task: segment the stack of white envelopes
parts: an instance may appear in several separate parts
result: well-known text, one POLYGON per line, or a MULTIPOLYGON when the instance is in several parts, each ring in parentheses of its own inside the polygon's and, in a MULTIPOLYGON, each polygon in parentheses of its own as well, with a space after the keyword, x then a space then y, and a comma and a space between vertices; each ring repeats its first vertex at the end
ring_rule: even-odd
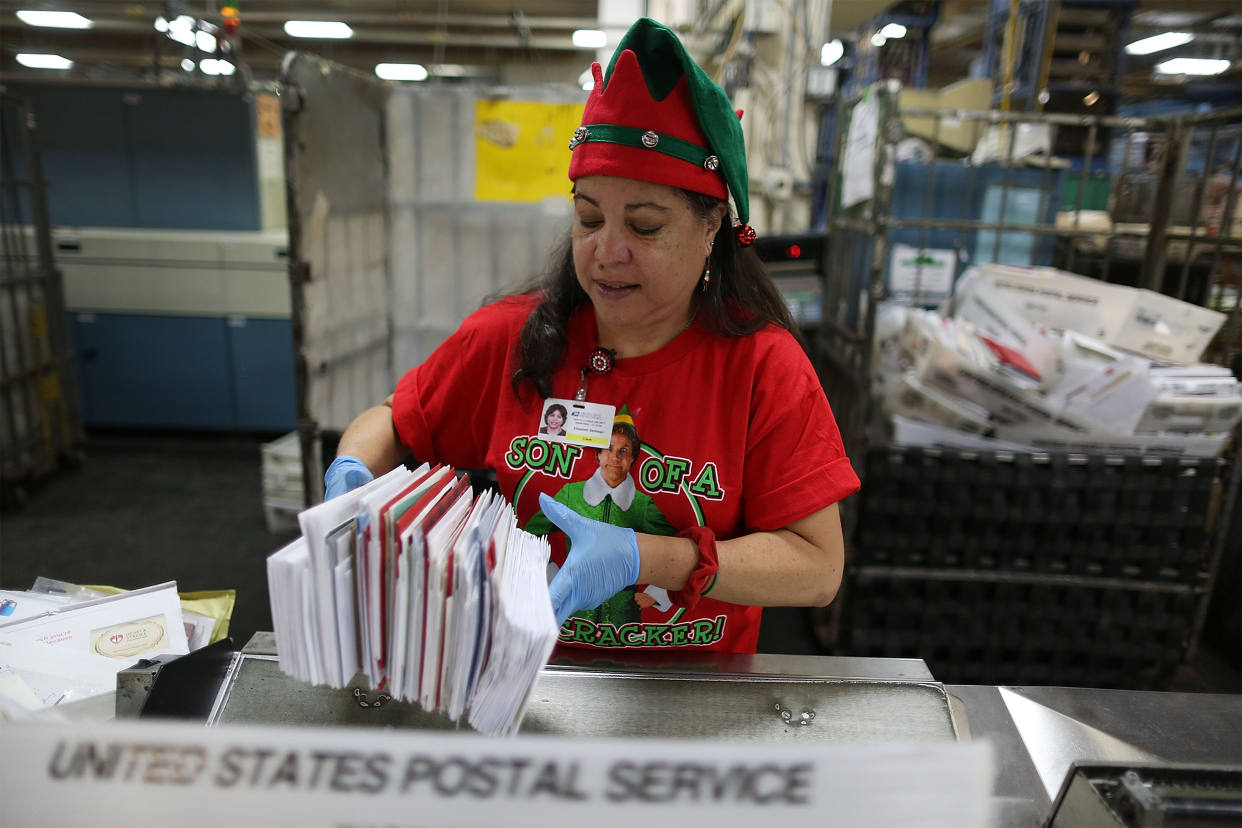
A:
POLYGON ((550 551, 547 541, 518 529, 512 507, 492 491, 474 497, 467 477, 447 466, 423 466, 413 472, 401 467, 363 487, 300 513, 302 537, 268 558, 269 594, 282 671, 303 680, 342 689, 361 668, 372 688, 429 710, 441 710, 456 722, 466 715, 471 726, 485 734, 504 735, 517 732, 540 668, 547 662, 559 634, 545 580, 550 551))
POLYGON ((72 718, 93 721, 112 718, 113 701, 84 708, 76 703, 115 694, 117 673, 142 659, 187 654, 190 649, 176 582, 170 582, 110 596, 74 587, 86 595, 50 594, 43 592, 0 591, 0 721, 53 708, 72 718))

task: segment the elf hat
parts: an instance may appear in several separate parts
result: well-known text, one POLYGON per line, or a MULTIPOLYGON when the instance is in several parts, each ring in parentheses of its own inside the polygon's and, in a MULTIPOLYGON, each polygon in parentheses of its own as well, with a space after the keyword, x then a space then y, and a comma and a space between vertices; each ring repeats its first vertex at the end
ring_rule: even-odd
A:
POLYGON ((651 19, 641 18, 626 32, 604 76, 598 63, 592 65, 594 85, 585 108, 583 121, 570 144, 573 155, 568 172, 571 180, 588 175, 607 175, 669 185, 727 200, 731 194, 741 223, 748 222, 748 180, 740 111, 734 112, 724 91, 691 59, 674 32, 651 19))
POLYGON ((636 428, 634 421, 628 409, 628 405, 624 403, 619 412, 614 417, 613 425, 620 424, 625 424, 636 428))

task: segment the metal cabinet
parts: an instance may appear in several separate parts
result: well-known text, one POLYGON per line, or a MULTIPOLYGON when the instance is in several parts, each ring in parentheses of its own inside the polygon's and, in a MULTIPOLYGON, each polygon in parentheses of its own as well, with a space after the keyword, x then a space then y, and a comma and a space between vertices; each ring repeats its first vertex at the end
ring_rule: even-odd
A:
POLYGON ((84 423, 90 426, 259 431, 288 431, 296 425, 291 323, 287 320, 96 313, 76 313, 69 316, 77 357, 84 423))
POLYGON ((129 89, 38 84, 10 84, 11 91, 29 99, 40 124, 45 178, 50 182, 48 205, 52 222, 59 226, 169 228, 252 231, 261 229, 258 174, 254 148, 253 103, 236 94, 183 89, 129 89))
POLYGON ((245 431, 274 431, 287 432, 297 426, 292 329, 290 320, 252 319, 241 317, 231 317, 226 320, 233 392, 236 405, 235 428, 245 431))

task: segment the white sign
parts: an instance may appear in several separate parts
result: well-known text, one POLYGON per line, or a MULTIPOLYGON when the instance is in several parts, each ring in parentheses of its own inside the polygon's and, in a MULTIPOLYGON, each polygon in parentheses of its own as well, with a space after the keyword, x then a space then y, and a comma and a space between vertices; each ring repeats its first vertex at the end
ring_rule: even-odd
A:
POLYGON ((344 826, 513 826, 586 825, 625 828, 652 823, 720 828, 762 826, 984 828, 994 770, 989 743, 873 744, 832 745, 634 740, 576 740, 536 737, 497 740, 462 734, 439 735, 354 728, 204 727, 177 723, 114 723, 94 726, 7 724, 0 759, 0 799, 6 826, 185 826, 253 825, 340 828, 344 826))
POLYGON ((284 166, 283 143, 281 138, 264 138, 260 137, 257 142, 258 171, 260 181, 279 181, 283 179, 284 166))
POLYGON ((917 249, 909 245, 893 244, 889 281, 891 292, 901 295, 917 295, 929 299, 948 297, 952 289, 956 258, 955 250, 948 249, 917 249))
POLYGON ((878 134, 879 109, 877 96, 872 89, 867 89, 863 99, 854 107, 841 162, 842 183, 841 196, 841 207, 847 208, 873 197, 874 187, 875 147, 878 134))

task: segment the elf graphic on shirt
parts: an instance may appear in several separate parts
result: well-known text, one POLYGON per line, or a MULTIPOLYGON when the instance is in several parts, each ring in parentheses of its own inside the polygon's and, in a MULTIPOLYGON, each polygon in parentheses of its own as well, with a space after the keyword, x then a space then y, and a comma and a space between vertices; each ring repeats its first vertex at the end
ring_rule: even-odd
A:
MULTIPOLYGON (((678 532, 658 509, 652 497, 638 490, 629 472, 640 451, 640 442, 637 430, 627 406, 623 406, 614 418, 609 449, 596 449, 595 454, 599 467, 587 481, 566 484, 553 498, 580 515, 599 521, 649 534, 671 536, 678 532)), ((646 593, 638 594, 632 584, 605 601, 599 608, 575 613, 574 617, 584 618, 598 624, 612 624, 619 628, 624 624, 640 622, 642 610, 655 604, 656 600, 646 593)), ((537 536, 545 536, 559 529, 539 510, 526 525, 525 530, 537 536)))

